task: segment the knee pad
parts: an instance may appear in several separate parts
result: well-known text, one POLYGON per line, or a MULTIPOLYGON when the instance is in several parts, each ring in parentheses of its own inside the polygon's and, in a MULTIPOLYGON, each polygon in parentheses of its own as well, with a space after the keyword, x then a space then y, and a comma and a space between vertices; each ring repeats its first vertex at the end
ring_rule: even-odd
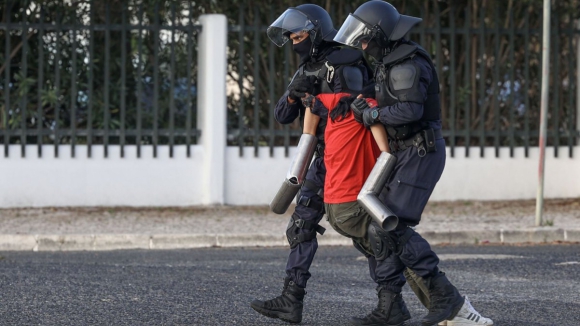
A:
POLYGON ((388 232, 384 231, 380 226, 373 221, 369 225, 367 235, 377 261, 381 261, 386 259, 396 248, 396 246, 388 232))
POLYGON ((306 220, 302 219, 294 213, 291 218, 287 227, 286 233, 287 239, 291 248, 295 247, 300 243, 312 240, 316 238, 316 233, 324 234, 325 228, 319 225, 318 222, 321 218, 317 218, 314 220, 306 220), (304 229, 304 232, 300 232, 300 229, 304 229))

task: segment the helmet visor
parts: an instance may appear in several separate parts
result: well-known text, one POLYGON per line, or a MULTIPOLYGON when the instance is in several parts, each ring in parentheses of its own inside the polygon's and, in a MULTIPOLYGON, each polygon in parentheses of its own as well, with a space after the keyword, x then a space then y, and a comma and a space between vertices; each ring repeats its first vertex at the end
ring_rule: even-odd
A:
POLYGON ((349 46, 357 48, 362 48, 361 41, 369 41, 372 37, 372 33, 371 29, 367 27, 367 25, 356 17, 350 14, 349 15, 343 24, 334 38, 334 41, 349 46))
POLYGON ((289 39, 289 35, 292 33, 296 33, 302 31, 309 31, 313 29, 314 25, 305 14, 293 8, 289 8, 270 25, 267 30, 267 34, 271 41, 281 48, 289 39))

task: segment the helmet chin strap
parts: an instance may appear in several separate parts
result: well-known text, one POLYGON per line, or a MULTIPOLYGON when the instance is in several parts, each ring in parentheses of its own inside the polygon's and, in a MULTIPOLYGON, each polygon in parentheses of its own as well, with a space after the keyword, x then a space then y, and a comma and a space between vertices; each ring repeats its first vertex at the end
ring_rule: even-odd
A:
POLYGON ((318 34, 316 30, 311 30, 312 33, 310 35, 312 45, 310 51, 311 57, 316 57, 317 53, 318 55, 318 48, 321 42, 321 40, 317 38, 318 34))

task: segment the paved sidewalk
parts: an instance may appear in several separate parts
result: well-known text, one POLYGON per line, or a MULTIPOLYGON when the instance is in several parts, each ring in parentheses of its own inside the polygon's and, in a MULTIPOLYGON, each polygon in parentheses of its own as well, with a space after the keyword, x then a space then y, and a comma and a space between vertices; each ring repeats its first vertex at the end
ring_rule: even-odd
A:
MULTIPOLYGON (((31 250, 35 251, 60 250, 168 249, 215 247, 288 246, 284 233, 293 208, 283 215, 277 215, 269 211, 267 206, 237 207, 233 206, 216 207, 148 208, 113 207, 97 208, 36 208, 0 209, 0 250, 31 250)), ((535 227, 535 200, 482 202, 474 201, 448 202, 432 202, 426 207, 421 223, 416 229, 433 244, 458 244, 515 243, 580 242, 580 198, 546 200, 544 219, 546 226, 535 227)), ((351 245, 350 240, 337 234, 323 218, 322 226, 327 229, 326 233, 318 238, 320 245, 351 245)))

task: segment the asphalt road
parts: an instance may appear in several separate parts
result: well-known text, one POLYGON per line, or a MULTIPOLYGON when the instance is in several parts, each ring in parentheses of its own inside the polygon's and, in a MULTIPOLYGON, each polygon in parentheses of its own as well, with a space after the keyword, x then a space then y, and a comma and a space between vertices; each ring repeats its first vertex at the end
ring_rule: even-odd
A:
MULTIPOLYGON (((288 325, 282 322, 264 317, 248 307, 251 300, 272 298, 280 293, 287 252, 286 248, 210 248, 211 249, 165 251, 145 250, 98 252, 0 252, 0 325, 288 325)), ((433 247, 442 259, 440 266, 461 291, 469 296, 476 309, 499 325, 513 326, 530 325, 580 326, 580 245, 541 245, 537 246, 461 246, 433 247)), ((376 293, 368 275, 366 263, 354 249, 349 247, 324 247, 319 249, 314 265, 305 300, 303 325, 346 325, 350 316, 368 314, 376 304, 376 293)), ((403 294, 413 317, 409 325, 419 325, 425 310, 406 286, 403 294)))

